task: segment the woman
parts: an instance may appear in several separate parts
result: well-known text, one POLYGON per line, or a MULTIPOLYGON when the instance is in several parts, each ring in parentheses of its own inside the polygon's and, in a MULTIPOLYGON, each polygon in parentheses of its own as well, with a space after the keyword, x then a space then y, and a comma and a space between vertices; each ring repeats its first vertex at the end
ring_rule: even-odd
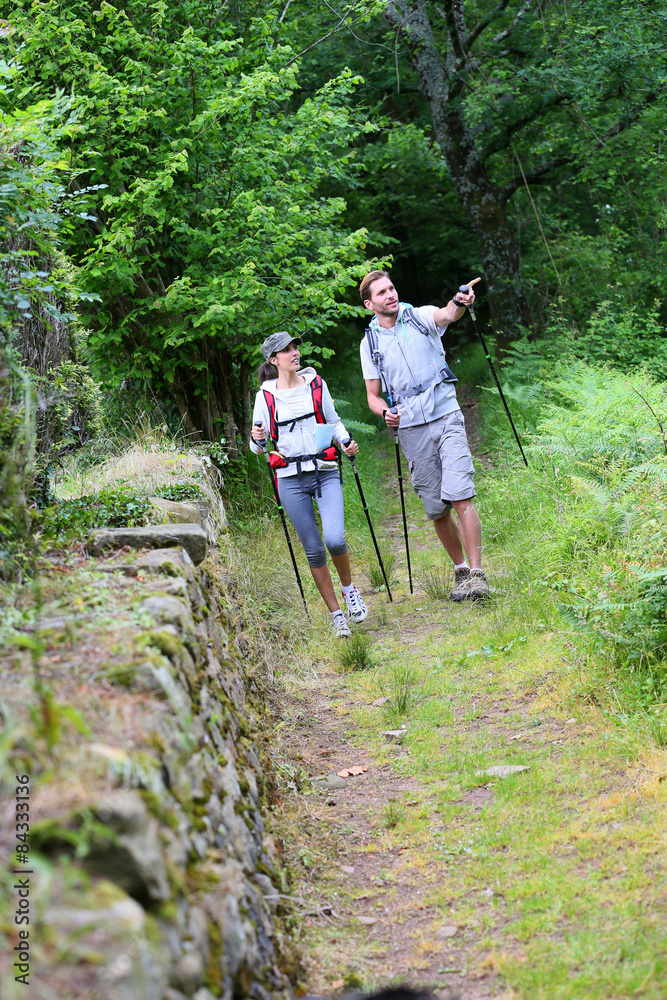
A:
POLYGON ((351 636, 351 632, 346 618, 337 601, 326 555, 326 548, 330 553, 339 576, 349 621, 361 623, 367 616, 367 609, 357 589, 352 582, 349 557, 344 529, 343 492, 336 463, 318 458, 323 450, 321 436, 330 433, 324 425, 331 425, 331 438, 335 439, 351 459, 358 453, 358 446, 349 436, 336 411, 326 384, 312 367, 300 368, 300 340, 283 331, 272 335, 265 340, 261 349, 266 362, 259 369, 260 387, 254 405, 251 449, 258 454, 263 451, 259 444, 271 438, 277 451, 275 472, 281 504, 291 521, 304 548, 313 578, 331 614, 331 629, 337 637, 351 636), (315 516, 314 501, 318 504, 324 537, 320 536, 315 516))

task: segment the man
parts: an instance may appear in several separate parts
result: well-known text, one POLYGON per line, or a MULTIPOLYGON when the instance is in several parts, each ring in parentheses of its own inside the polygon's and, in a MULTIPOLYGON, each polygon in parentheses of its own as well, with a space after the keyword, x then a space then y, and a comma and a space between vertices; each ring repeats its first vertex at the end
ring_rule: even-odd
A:
POLYGON ((388 274, 377 269, 366 275, 360 285, 361 301, 374 315, 360 348, 363 375, 366 383, 368 404, 373 413, 383 418, 389 428, 398 429, 399 440, 409 464, 413 485, 442 544, 454 563, 455 579, 451 600, 483 599, 489 595, 488 581, 481 567, 481 523, 472 499, 475 495, 473 463, 454 386, 455 377, 447 365, 441 339, 448 325, 462 317, 466 307, 475 301, 473 286, 480 278, 468 283, 468 294, 459 293, 445 307, 425 306, 415 308, 401 302, 388 274), (382 393, 383 385, 399 412, 393 414, 382 393), (458 525, 451 515, 452 509, 457 513, 458 525))

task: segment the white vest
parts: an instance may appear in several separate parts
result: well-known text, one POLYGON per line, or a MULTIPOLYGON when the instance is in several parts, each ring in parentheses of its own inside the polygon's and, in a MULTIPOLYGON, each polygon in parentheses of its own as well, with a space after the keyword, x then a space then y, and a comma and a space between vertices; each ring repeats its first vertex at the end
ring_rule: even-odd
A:
POLYGON ((401 427, 417 425, 436 419, 443 413, 458 409, 453 383, 458 381, 446 362, 440 337, 430 331, 411 306, 400 302, 398 319, 391 333, 380 326, 375 316, 366 332, 371 359, 379 369, 393 402, 402 412, 401 427))

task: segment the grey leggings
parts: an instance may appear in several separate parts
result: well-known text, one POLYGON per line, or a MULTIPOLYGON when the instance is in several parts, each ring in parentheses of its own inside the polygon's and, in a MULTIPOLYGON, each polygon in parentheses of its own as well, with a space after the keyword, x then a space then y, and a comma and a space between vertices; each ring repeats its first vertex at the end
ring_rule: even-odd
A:
POLYGON ((323 567, 326 563, 326 547, 333 557, 348 552, 344 528, 344 514, 343 493, 337 470, 320 472, 321 498, 317 496, 316 472, 303 472, 300 483, 297 475, 281 478, 277 482, 281 504, 293 525, 304 548, 309 566, 314 569, 323 567), (324 543, 318 529, 315 514, 313 500, 317 502, 322 524, 324 543))

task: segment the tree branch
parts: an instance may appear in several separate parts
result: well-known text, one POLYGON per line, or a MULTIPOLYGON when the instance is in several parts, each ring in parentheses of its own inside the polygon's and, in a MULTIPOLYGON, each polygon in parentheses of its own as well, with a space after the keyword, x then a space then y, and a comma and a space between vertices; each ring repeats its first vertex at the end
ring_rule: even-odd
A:
POLYGON ((518 131, 551 109, 571 99, 571 94, 552 94, 551 96, 543 100, 542 104, 515 121, 506 126, 501 134, 494 138, 486 144, 481 154, 483 162, 494 153, 506 149, 511 145, 513 135, 518 131))
POLYGON ((667 84, 663 84, 654 91, 649 92, 642 101, 637 104, 599 139, 595 148, 598 150, 602 148, 606 145, 606 141, 621 133, 636 121, 644 110, 658 99, 658 98, 667 88, 667 84))
POLYGON ((340 19, 338 24, 335 27, 291 58, 283 67, 285 70, 304 55, 316 47, 321 43, 345 27, 351 28, 351 26, 362 20, 364 15, 362 14, 352 20, 348 23, 338 12, 335 12, 340 19))
POLYGON ((467 51, 469 51, 476 40, 497 17, 506 9, 509 4, 510 0, 500 0, 496 8, 474 28, 468 36, 466 44, 467 51))
MULTIPOLYGON (((606 131, 602 136, 598 135, 580 115, 581 121, 592 133, 596 140, 595 151, 599 151, 605 147, 608 140, 618 135, 632 125, 646 108, 656 101, 661 94, 667 89, 667 83, 648 94, 625 115, 606 131)), ((527 174, 524 180, 533 184, 545 182, 553 171, 576 160, 578 153, 572 153, 557 158, 527 174)), ((505 184, 501 189, 501 196, 505 202, 521 185, 522 181, 515 179, 505 184)), ((607 99, 619 95, 608 95, 607 99)), ((510 139, 506 145, 512 144, 510 139)))
POLYGON ((445 10, 440 13, 444 15, 451 44, 458 62, 462 64, 465 63, 466 43, 465 25, 463 19, 463 13, 461 7, 461 0, 451 0, 445 10))
POLYGON ((544 165, 535 169, 531 172, 506 183, 500 190, 500 197, 503 204, 514 194, 516 190, 524 184, 537 184, 545 182, 553 171, 576 160, 576 154, 570 154, 555 159, 544 165))
POLYGON ((532 6, 533 0, 526 0, 522 8, 520 9, 511 25, 506 29, 495 36, 492 40, 494 44, 502 41, 510 35, 515 29, 524 15, 530 8, 532 6))

